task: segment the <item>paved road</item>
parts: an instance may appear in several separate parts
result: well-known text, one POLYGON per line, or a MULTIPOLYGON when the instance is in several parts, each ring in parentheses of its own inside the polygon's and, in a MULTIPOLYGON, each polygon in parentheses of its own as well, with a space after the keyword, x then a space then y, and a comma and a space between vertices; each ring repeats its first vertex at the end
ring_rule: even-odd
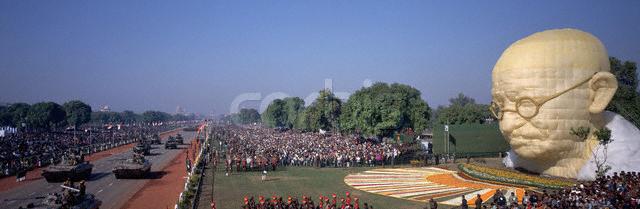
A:
MULTIPOLYGON (((122 153, 115 154, 93 162, 94 166, 91 177, 87 183, 87 193, 92 193, 103 202, 101 209, 114 209, 122 207, 126 201, 130 199, 137 191, 141 189, 148 179, 116 179, 111 170, 117 161, 127 159, 132 155, 132 151, 130 150, 122 153)), ((43 178, 32 183, 9 190, 4 192, 0 192, 0 209, 15 209, 21 206, 25 206, 30 203, 38 205, 42 202, 43 198, 49 193, 60 191, 60 183, 49 183, 43 178)), ((151 155, 145 157, 153 163, 150 178, 159 178, 163 175, 161 171, 182 149, 164 150, 164 137, 163 139, 163 145, 152 145, 151 155)), ((185 145, 180 145, 179 148, 186 148, 195 136, 196 132, 181 132, 185 140, 185 145)))

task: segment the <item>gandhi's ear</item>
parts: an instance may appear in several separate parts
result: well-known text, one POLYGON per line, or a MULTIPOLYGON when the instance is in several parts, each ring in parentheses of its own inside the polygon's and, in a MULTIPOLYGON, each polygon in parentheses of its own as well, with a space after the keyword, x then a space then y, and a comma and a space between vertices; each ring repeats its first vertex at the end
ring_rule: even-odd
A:
POLYGON ((594 74, 592 78, 589 82, 589 86, 590 92, 591 103, 589 106, 589 112, 593 114, 597 114, 602 112, 606 108, 608 104, 611 100, 615 93, 618 87, 618 83, 614 75, 609 72, 599 72, 594 74))

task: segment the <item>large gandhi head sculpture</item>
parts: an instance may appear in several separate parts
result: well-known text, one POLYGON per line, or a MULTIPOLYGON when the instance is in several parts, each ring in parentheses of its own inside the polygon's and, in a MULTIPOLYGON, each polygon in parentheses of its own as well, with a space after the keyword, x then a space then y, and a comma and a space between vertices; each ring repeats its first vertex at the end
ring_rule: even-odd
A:
POLYGON ((574 178, 577 172, 591 156, 591 151, 597 143, 592 131, 603 126, 602 113, 617 89, 617 81, 611 73, 607 52, 602 43, 591 34, 576 29, 559 29, 536 33, 514 43, 504 51, 494 67, 492 77, 492 112, 499 121, 501 131, 518 157, 530 162, 524 168, 532 171, 550 175, 574 178), (571 128, 588 127, 592 130, 586 141, 571 134, 571 128))

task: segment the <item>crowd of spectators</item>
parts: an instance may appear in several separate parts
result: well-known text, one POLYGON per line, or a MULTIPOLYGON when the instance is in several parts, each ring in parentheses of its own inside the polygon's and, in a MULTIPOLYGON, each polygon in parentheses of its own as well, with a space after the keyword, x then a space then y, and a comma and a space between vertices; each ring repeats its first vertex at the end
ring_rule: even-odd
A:
POLYGON ((364 202, 361 207, 359 198, 351 196, 349 192, 346 192, 344 197, 339 197, 335 193, 330 196, 319 195, 317 199, 304 195, 300 198, 289 196, 287 198, 275 196, 265 198, 264 196, 259 196, 257 200, 253 197, 245 196, 243 205, 242 206, 243 209, 373 209, 374 207, 364 202))
MULTIPOLYGON (((591 209, 610 208, 631 209, 640 208, 640 177, 638 172, 623 172, 619 173, 613 173, 613 175, 600 177, 591 182, 582 182, 572 187, 552 191, 542 190, 542 192, 525 192, 521 202, 517 201, 521 199, 513 193, 509 194, 504 194, 499 191, 493 196, 493 200, 480 206, 476 201, 475 208, 493 208, 497 209, 508 208, 522 208, 526 209, 535 208, 580 208, 591 209)), ((461 208, 468 208, 471 203, 462 202, 461 208)), ((433 202, 429 202, 429 208, 434 208, 433 202)))
POLYGON ((225 163, 225 167, 228 172, 255 170, 275 170, 277 166, 304 166, 327 167, 346 167, 382 165, 395 163, 396 158, 405 153, 409 153, 413 148, 411 144, 400 145, 396 143, 388 143, 371 140, 367 140, 351 135, 311 133, 299 132, 291 130, 283 131, 256 126, 226 126, 223 132, 224 136, 220 137, 222 145, 226 148, 223 158, 225 163))
POLYGON ((0 177, 22 174, 27 171, 38 167, 42 167, 59 162, 64 155, 73 153, 81 156, 108 149, 122 145, 131 143, 141 138, 141 136, 148 136, 152 134, 177 128, 179 124, 165 124, 161 125, 146 125, 116 126, 95 128, 90 128, 85 131, 61 130, 33 132, 20 132, 0 137, 0 177))
POLYGON ((539 195, 536 202, 528 201, 523 204, 530 204, 535 206, 540 205, 553 208, 640 208, 640 177, 638 172, 623 172, 625 171, 608 176, 604 176, 599 178, 592 182, 583 182, 573 187, 566 188, 560 191, 546 192, 546 191, 539 195))

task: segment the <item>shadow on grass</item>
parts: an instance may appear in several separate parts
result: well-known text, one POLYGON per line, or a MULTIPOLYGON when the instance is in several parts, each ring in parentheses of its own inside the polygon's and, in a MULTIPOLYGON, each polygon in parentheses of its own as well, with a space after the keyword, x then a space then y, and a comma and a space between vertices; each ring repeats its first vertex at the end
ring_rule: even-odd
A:
POLYGON ((266 180, 263 181, 267 182, 274 181, 278 181, 281 179, 278 177, 270 177, 272 178, 268 177, 267 176, 266 180))

